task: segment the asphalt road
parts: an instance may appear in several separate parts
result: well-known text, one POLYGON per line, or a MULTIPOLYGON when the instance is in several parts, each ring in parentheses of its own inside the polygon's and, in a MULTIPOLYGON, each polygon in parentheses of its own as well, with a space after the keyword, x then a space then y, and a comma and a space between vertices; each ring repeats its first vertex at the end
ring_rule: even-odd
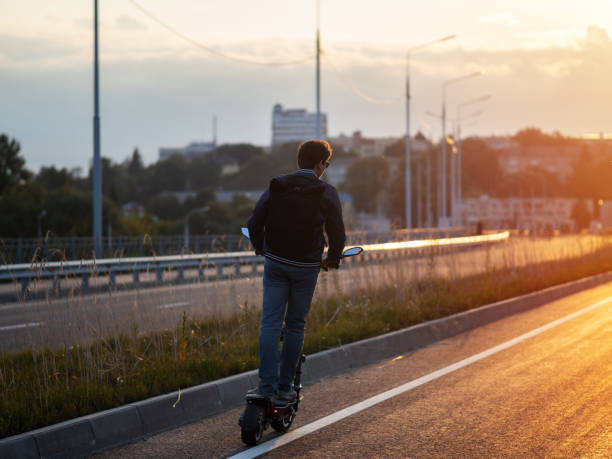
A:
MULTIPOLYGON (((119 289, 100 293, 68 295, 60 299, 0 304, 0 352, 47 346, 53 348, 85 343, 99 337, 113 335, 119 332, 143 332, 177 327, 184 314, 197 320, 234 314, 245 304, 261 306, 261 276, 214 282, 203 282, 133 290, 124 288, 119 280, 119 289)), ((321 299, 356 289, 368 290, 403 283, 430 276, 438 276, 456 278, 484 272, 491 269, 512 266, 517 266, 587 253, 595 248, 594 239, 573 237, 542 240, 519 238, 500 244, 479 247, 469 250, 407 259, 399 261, 386 259, 375 265, 345 264, 340 270, 321 273, 315 297, 321 299)), ((69 288, 71 282, 78 286, 79 279, 65 281, 64 286, 69 288)))
MULTIPOLYGON (((304 400, 290 433, 283 436, 267 431, 264 441, 287 438, 316 421, 451 365, 500 345, 534 330, 539 332, 492 355, 482 358, 357 413, 337 421, 268 452, 269 457, 592 457, 610 458, 612 443, 612 282, 499 321, 412 352, 329 379, 303 389, 304 400), (544 331, 537 329, 578 311, 582 314, 544 331), (598 303, 597 307, 585 313, 585 309, 598 303)), ((241 444, 237 421, 242 409, 237 409, 101 454, 110 458, 159 457, 225 457, 252 451, 241 444)))

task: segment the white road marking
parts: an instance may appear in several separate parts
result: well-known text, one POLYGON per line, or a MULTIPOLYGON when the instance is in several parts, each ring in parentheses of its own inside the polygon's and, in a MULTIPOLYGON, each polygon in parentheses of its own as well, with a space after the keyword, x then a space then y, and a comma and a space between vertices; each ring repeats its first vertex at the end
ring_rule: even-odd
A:
POLYGON ((580 310, 544 325, 524 334, 443 368, 353 405, 271 440, 256 446, 230 457, 230 459, 243 459, 257 457, 305 436, 311 433, 396 396, 420 386, 500 352, 555 327, 589 312, 612 301, 612 296, 580 310))
POLYGON ((32 322, 30 323, 26 323, 18 324, 7 326, 0 327, 0 331, 6 331, 25 328, 34 327, 40 326, 44 324, 44 322, 32 322))
POLYGON ((157 306, 157 309, 169 309, 183 306, 187 306, 191 304, 188 302, 178 302, 176 303, 165 304, 163 305, 157 306))

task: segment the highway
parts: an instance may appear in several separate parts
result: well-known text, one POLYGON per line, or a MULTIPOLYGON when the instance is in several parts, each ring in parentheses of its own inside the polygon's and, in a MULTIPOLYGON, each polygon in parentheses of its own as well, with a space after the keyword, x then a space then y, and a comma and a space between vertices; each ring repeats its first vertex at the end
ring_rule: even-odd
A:
POLYGON ((612 447, 612 282, 507 318, 411 352, 306 387, 298 415, 290 432, 280 437, 269 429, 257 450, 242 446, 237 421, 242 409, 237 409, 101 454, 109 458, 158 457, 252 457, 254 453, 266 453, 268 457, 521 457, 609 457, 612 447), (388 391, 407 387, 385 400, 367 407, 367 401, 388 391), (363 409, 345 417, 342 412, 356 407, 363 409))
MULTIPOLYGON (((211 282, 202 282, 137 289, 127 289, 119 283, 117 289, 99 293, 68 295, 64 298, 0 304, 0 352, 48 346, 52 348, 85 343, 93 339, 121 332, 142 332, 172 328, 180 324, 183 313, 197 320, 234 314, 246 303, 259 307, 261 303, 261 276, 211 282)), ((314 298, 323 300, 339 293, 347 293, 356 289, 367 291, 385 286, 396 285, 432 276, 455 278, 486 272, 496 268, 524 266, 528 264, 587 253, 599 247, 584 242, 570 243, 562 237, 549 240, 516 239, 492 246, 482 246, 464 251, 400 260, 383 260, 373 265, 344 264, 340 270, 321 274, 314 298)), ((68 288, 71 281, 77 288, 79 279, 66 280, 68 288)))

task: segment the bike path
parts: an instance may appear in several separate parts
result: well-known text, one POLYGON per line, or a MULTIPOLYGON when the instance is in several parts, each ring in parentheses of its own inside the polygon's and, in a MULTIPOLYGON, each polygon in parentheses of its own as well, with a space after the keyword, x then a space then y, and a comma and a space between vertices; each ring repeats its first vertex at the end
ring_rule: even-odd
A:
MULTIPOLYGON (((273 457, 430 457, 485 456, 518 457, 548 455, 602 457, 612 448, 612 431, 604 419, 612 419, 612 376, 609 362, 612 349, 612 305, 605 305, 503 351, 317 431, 269 453, 273 457)), ((371 397, 488 349, 611 296, 612 287, 610 283, 498 321, 409 353, 306 387, 303 392, 304 398, 291 431, 371 397)), ((224 457, 249 450, 241 444, 237 421, 242 409, 235 410, 104 453, 103 457, 224 457)), ((278 436, 267 429, 264 441, 278 436)))

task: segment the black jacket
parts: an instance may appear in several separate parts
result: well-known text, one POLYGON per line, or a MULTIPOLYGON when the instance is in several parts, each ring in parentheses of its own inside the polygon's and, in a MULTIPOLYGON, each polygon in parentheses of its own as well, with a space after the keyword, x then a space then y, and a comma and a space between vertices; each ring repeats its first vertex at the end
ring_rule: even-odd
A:
MULTIPOLYGON (((325 242, 323 235, 323 227, 329 240, 328 260, 332 263, 336 263, 340 260, 345 241, 345 232, 340 201, 336 190, 333 186, 319 180, 313 173, 299 171, 294 174, 276 177, 272 182, 280 182, 295 181, 301 184, 305 184, 309 182, 321 184, 324 188, 320 202, 319 213, 318 217, 322 228, 319 234, 314 236, 309 248, 304 247, 307 256, 298 260, 290 253, 279 253, 272 250, 266 242, 266 233, 265 224, 268 214, 268 207, 270 199, 270 187, 265 191, 258 201, 247 225, 249 230, 251 241, 257 252, 271 254, 288 260, 299 261, 320 262, 322 258, 325 242)), ((298 207, 294 212, 301 212, 298 207)), ((290 214, 286 218, 293 218, 290 214)))

